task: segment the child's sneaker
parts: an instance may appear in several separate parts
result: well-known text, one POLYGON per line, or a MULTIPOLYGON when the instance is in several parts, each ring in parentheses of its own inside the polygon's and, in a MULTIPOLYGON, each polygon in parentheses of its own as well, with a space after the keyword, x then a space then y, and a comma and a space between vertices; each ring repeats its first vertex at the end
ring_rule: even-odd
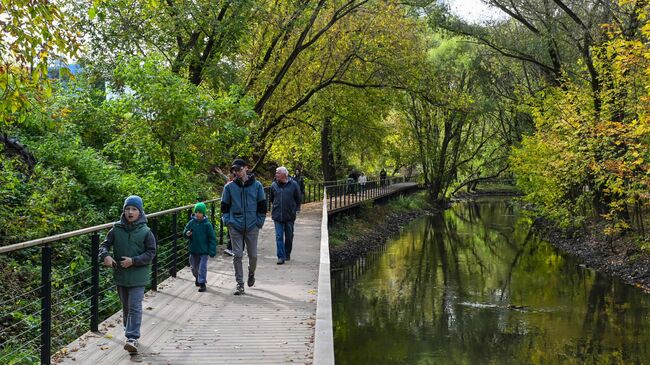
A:
POLYGON ((224 248, 224 253, 230 256, 234 256, 234 252, 231 250, 226 248, 225 250, 224 248))
POLYGON ((200 286, 201 287, 197 290, 200 292, 205 292, 206 290, 206 285, 205 283, 201 283, 200 286))
POLYGON ((250 273, 249 272, 247 283, 248 286, 251 287, 255 284, 255 278, 254 274, 250 273))
POLYGON ((138 341, 135 339, 127 339, 127 340, 123 348, 131 354, 137 354, 138 352, 138 341))

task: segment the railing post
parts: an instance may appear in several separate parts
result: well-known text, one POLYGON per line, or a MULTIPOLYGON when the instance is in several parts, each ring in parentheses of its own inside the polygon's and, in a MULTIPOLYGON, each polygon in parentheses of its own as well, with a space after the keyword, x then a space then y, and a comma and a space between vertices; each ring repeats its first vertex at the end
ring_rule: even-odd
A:
POLYGON ((51 362, 51 311, 52 307, 51 296, 51 263, 52 249, 48 244, 42 245, 41 280, 41 348, 40 350, 41 364, 45 364, 49 365, 51 362))
POLYGON ((215 202, 212 202, 211 205, 211 212, 212 224, 214 228, 216 225, 215 207, 215 202))
MULTIPOLYGON (((156 254, 153 260, 152 267, 152 279, 151 277, 152 285, 152 290, 157 291, 158 281, 158 255, 156 254)), ((158 245, 158 220, 154 219, 152 223, 152 231, 156 241, 157 245, 158 245)), ((158 251, 160 249, 158 246, 158 251)))
POLYGON ((98 332, 99 318, 99 254, 99 235, 95 232, 91 237, 91 261, 92 265, 91 294, 91 303, 90 308, 91 312, 90 323, 90 330, 93 332, 98 332))
POLYGON ((328 210, 331 210, 332 208, 332 196, 331 192, 329 193, 327 193, 327 189, 325 186, 324 190, 325 188, 326 195, 329 199, 328 210))
POLYGON ((221 214, 219 222, 219 244, 224 244, 224 228, 223 221, 223 217, 221 214))
POLYGON ((177 212, 174 212, 172 216, 173 233, 172 250, 172 263, 170 273, 171 277, 176 278, 177 274, 178 252, 177 238, 178 236, 177 212))

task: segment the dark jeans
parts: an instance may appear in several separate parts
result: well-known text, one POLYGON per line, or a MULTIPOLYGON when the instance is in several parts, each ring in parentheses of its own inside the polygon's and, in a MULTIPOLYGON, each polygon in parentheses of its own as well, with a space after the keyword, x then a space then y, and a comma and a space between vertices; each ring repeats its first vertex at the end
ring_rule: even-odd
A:
POLYGON ((292 246, 294 230, 294 221, 284 222, 274 221, 276 236, 276 247, 277 257, 280 259, 285 259, 290 256, 292 250, 292 246))
POLYGON ((207 271, 208 255, 193 254, 191 252, 189 256, 189 261, 192 273, 200 284, 203 283, 204 285, 207 281, 207 271))

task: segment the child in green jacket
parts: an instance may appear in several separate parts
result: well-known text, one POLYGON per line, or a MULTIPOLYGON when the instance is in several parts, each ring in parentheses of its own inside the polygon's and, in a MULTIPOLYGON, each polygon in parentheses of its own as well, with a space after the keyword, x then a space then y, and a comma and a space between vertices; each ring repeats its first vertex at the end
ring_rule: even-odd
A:
POLYGON ((155 237, 147 225, 147 219, 143 209, 143 200, 138 196, 132 195, 125 199, 120 221, 115 223, 100 246, 99 260, 107 267, 112 267, 117 290, 123 309, 123 319, 126 341, 124 348, 131 354, 137 354, 138 343, 142 318, 142 304, 145 286, 150 282, 151 270, 151 264, 156 254, 156 242, 155 237))
POLYGON ((216 236, 212 225, 206 217, 206 207, 204 203, 200 202, 194 206, 194 214, 187 224, 182 234, 188 238, 189 246, 189 261, 192 272, 195 278, 195 285, 199 287, 198 292, 206 292, 208 254, 211 258, 216 255, 216 236))

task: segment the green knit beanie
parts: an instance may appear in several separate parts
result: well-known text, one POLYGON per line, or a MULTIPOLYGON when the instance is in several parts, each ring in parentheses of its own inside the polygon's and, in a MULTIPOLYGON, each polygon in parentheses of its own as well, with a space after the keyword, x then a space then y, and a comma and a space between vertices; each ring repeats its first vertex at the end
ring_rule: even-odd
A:
POLYGON ((207 209, 205 204, 201 202, 197 203, 196 203, 194 207, 194 213, 200 212, 205 216, 207 213, 207 209))

